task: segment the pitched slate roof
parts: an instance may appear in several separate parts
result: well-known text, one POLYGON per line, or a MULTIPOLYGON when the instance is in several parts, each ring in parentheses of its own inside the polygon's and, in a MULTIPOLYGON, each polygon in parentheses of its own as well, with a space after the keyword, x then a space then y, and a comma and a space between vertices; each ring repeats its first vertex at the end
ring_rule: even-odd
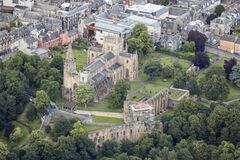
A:
POLYGON ((228 41, 233 42, 235 42, 236 38, 235 36, 229 35, 224 35, 222 36, 221 36, 220 40, 228 41))

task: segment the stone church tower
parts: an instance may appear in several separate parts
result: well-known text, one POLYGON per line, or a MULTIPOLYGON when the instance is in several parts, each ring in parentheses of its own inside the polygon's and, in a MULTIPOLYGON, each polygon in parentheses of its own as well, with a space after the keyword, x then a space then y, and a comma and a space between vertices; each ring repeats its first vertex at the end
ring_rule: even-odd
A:
POLYGON ((64 69, 63 90, 63 97, 68 100, 72 100, 72 98, 74 94, 74 86, 75 88, 78 84, 79 86, 79 73, 77 72, 76 65, 76 61, 73 55, 72 54, 72 47, 71 43, 68 47, 67 52, 64 59, 64 69))

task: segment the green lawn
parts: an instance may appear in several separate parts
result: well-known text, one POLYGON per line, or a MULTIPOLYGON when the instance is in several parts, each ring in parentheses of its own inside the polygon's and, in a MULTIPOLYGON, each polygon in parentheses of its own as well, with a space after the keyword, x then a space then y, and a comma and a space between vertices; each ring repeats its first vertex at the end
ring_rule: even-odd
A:
POLYGON ((94 120, 97 122, 103 123, 107 123, 120 124, 124 124, 124 120, 119 118, 104 117, 102 116, 94 116, 94 120))
POLYGON ((227 100, 232 100, 238 98, 240 98, 240 88, 239 88, 235 85, 229 81, 227 81, 228 83, 229 88, 230 92, 227 98, 227 100))
POLYGON ((169 92, 169 98, 176 100, 182 96, 183 94, 183 92, 175 90, 176 91, 169 92))
POLYGON ((87 51, 83 50, 81 50, 73 49, 73 54, 76 59, 77 70, 81 70, 83 67, 87 65, 87 51))
POLYGON ((81 106, 77 108, 80 110, 93 111, 111 112, 115 112, 122 113, 123 112, 122 109, 120 109, 110 108, 106 106, 107 107, 97 107, 89 106, 86 108, 81 106))
POLYGON ((22 134, 23 135, 20 141, 17 142, 17 146, 20 147, 21 147, 28 143, 29 135, 28 129, 19 123, 17 122, 12 123, 16 126, 14 127, 17 127, 21 128, 22 134))
POLYGON ((27 112, 27 109, 29 108, 25 107, 25 109, 22 114, 19 115, 17 119, 19 121, 20 121, 25 124, 31 127, 33 129, 31 130, 39 129, 41 124, 41 121, 39 117, 38 117, 34 120, 33 121, 29 121, 26 116, 27 112))
POLYGON ((159 92, 163 89, 165 88, 169 88, 171 85, 173 81, 173 79, 164 79, 160 77, 152 81, 150 81, 146 84, 145 84, 143 88, 139 89, 141 90, 139 91, 147 96, 151 96, 154 95, 159 92))
POLYGON ((86 125, 85 127, 84 125, 84 129, 86 132, 90 132, 103 129, 108 127, 102 126, 92 126, 86 125))
POLYGON ((131 91, 137 89, 141 84, 141 82, 139 81, 132 81, 130 82, 129 82, 131 89, 130 88, 131 91))
POLYGON ((175 57, 165 54, 154 52, 149 55, 143 58, 145 59, 141 62, 144 64, 146 64, 148 61, 153 60, 159 60, 160 63, 165 66, 168 65, 166 66, 171 66, 175 63, 179 63, 183 68, 187 69, 191 64, 191 62, 187 60, 183 59, 182 59, 175 57))

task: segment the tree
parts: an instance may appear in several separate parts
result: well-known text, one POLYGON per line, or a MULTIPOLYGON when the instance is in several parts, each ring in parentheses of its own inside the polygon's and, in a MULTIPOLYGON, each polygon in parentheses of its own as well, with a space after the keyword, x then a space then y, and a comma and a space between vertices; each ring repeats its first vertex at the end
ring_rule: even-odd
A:
POLYGON ((215 8, 214 12, 215 12, 218 17, 220 17, 223 11, 224 13, 225 9, 223 5, 217 5, 215 8))
POLYGON ((240 87, 240 65, 238 65, 240 64, 236 65, 232 68, 232 72, 230 73, 229 78, 233 83, 239 87, 240 87))
POLYGON ((221 100, 226 99, 229 93, 229 88, 225 79, 223 76, 213 75, 212 77, 204 82, 202 90, 206 97, 211 100, 221 100))
POLYGON ((225 76, 225 75, 223 67, 216 65, 214 65, 210 67, 209 68, 205 76, 206 79, 210 79, 213 75, 222 76, 226 77, 225 76))
POLYGON ((39 130, 33 130, 30 135, 29 138, 29 142, 32 143, 33 143, 37 140, 39 140, 43 138, 44 136, 43 132, 39 130))
POLYGON ((136 53, 137 51, 138 54, 142 54, 142 50, 144 46, 143 42, 139 39, 137 38, 132 38, 128 40, 128 52, 131 53, 136 53))
POLYGON ((6 160, 6 158, 9 152, 7 148, 7 145, 3 143, 0 141, 0 160, 6 160))
POLYGON ((79 158, 79 153, 78 155, 77 150, 73 137, 68 136, 66 137, 62 136, 60 137, 59 137, 57 142, 55 146, 54 147, 56 151, 56 153, 57 159, 62 160, 70 160, 77 159, 78 156, 79 158))
POLYGON ((234 67, 237 63, 237 60, 234 58, 233 58, 229 60, 224 60, 224 67, 227 79, 228 78, 229 80, 229 76, 232 71, 233 65, 234 67))
POLYGON ((63 73, 63 65, 64 65, 62 56, 58 54, 54 56, 50 64, 51 67, 54 68, 58 69, 62 75, 63 73))
POLYGON ((83 85, 77 86, 75 89, 76 100, 78 103, 85 104, 85 109, 87 106, 87 104, 91 102, 91 100, 92 102, 94 97, 93 92, 91 86, 89 84, 85 84, 83 85))
POLYGON ((28 120, 30 121, 34 121, 32 120, 36 119, 37 115, 37 109, 35 107, 32 103, 29 103, 27 107, 27 115, 26 115, 28 120))
POLYGON ((185 41, 183 47, 183 51, 186 52, 195 52, 195 42, 192 41, 188 42, 190 41, 185 41))
POLYGON ((192 63, 196 66, 197 66, 201 69, 209 66, 210 62, 209 56, 204 52, 197 52, 194 57, 192 61, 192 63))
POLYGON ((215 14, 211 14, 207 17, 206 22, 209 26, 211 22, 211 21, 216 18, 217 18, 217 15, 215 14))
POLYGON ((145 55, 146 55, 152 50, 153 46, 153 40, 151 36, 149 35, 147 31, 144 32, 142 32, 139 37, 139 38, 143 43, 144 44, 142 49, 142 53, 145 55))
POLYGON ((22 131, 20 127, 16 127, 12 133, 11 133, 9 138, 10 138, 11 141, 16 142, 20 140, 23 135, 22 131))
POLYGON ((57 98, 60 94, 60 87, 59 82, 55 81, 47 80, 42 80, 41 83, 41 89, 46 91, 46 92, 52 101, 56 101, 57 98))
POLYGON ((72 125, 70 121, 70 120, 67 119, 63 117, 60 117, 55 123, 52 130, 51 129, 51 134, 54 139, 56 139, 61 136, 65 136, 69 135, 69 134, 72 129, 72 125))
POLYGON ((131 53, 137 52, 144 55, 148 54, 152 49, 153 47, 153 42, 152 37, 148 34, 148 30, 146 26, 143 24, 136 24, 133 29, 133 31, 131 36, 128 41, 128 46, 130 54, 131 53))
POLYGON ((72 136, 75 136, 73 137, 78 136, 85 135, 86 133, 81 122, 80 121, 76 121, 78 122, 75 122, 73 126, 73 130, 70 131, 72 132, 70 132, 72 136))
POLYGON ((115 108, 122 108, 125 100, 126 100, 128 90, 130 90, 130 86, 128 82, 123 80, 118 80, 116 83, 116 84, 110 94, 108 99, 110 106, 108 107, 115 108))
POLYGON ((116 141, 108 140, 105 142, 104 142, 100 150, 100 151, 102 155, 107 157, 111 157, 115 154, 120 153, 120 146, 116 141))
POLYGON ((180 160, 193 160, 193 158, 191 154, 187 148, 183 148, 177 151, 177 159, 180 160))
POLYGON ((133 37, 138 38, 140 35, 142 33, 146 31, 147 31, 147 27, 143 24, 136 24, 133 29, 132 36, 133 37))
POLYGON ((85 160, 96 159, 97 153, 95 149, 95 143, 89 139, 88 138, 86 135, 81 135, 79 136, 80 135, 76 136, 75 135, 74 140, 75 144, 78 150, 77 151, 79 155, 80 158, 81 156, 81 159, 85 160))
POLYGON ((129 155, 133 155, 134 153, 134 143, 129 140, 125 139, 121 142, 121 153, 127 153, 129 155))
POLYGON ((183 71, 179 73, 177 73, 175 80, 174 78, 173 86, 177 88, 180 88, 189 90, 191 95, 195 94, 199 94, 199 88, 197 80, 197 75, 193 72, 188 72, 188 73, 184 71, 183 71))
POLYGON ((204 52, 205 48, 205 44, 207 40, 207 37, 205 35, 198 31, 191 30, 188 35, 188 41, 192 41, 195 42, 195 51, 198 52, 204 52))
POLYGON ((163 67, 162 66, 159 62, 159 61, 154 60, 156 61, 151 61, 147 63, 144 67, 144 73, 148 75, 150 79, 151 80, 152 80, 157 77, 160 76, 161 72, 163 67))
POLYGON ((43 113, 47 113, 46 112, 47 107, 50 105, 50 99, 46 92, 42 90, 38 90, 40 91, 37 91, 35 101, 36 107, 39 112, 43 114, 43 113))
POLYGON ((164 67, 163 68, 161 74, 163 77, 164 78, 172 78, 174 75, 175 69, 171 66, 166 66, 164 67))
POLYGON ((9 122, 5 124, 4 129, 4 136, 8 138, 9 138, 10 135, 13 131, 15 127, 11 122, 9 122))
POLYGON ((169 4, 169 0, 156 0, 156 4, 165 5, 163 6, 168 6, 169 4))

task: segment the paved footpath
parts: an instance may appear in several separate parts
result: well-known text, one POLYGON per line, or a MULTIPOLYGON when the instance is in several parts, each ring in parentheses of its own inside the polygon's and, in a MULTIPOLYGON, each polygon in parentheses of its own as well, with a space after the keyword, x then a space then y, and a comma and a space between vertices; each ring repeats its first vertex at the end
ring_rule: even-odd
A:
POLYGON ((75 111, 74 112, 74 113, 82 115, 90 115, 101 116, 115 118, 123 118, 123 113, 109 112, 94 111, 87 111, 81 110, 77 110, 75 111))

